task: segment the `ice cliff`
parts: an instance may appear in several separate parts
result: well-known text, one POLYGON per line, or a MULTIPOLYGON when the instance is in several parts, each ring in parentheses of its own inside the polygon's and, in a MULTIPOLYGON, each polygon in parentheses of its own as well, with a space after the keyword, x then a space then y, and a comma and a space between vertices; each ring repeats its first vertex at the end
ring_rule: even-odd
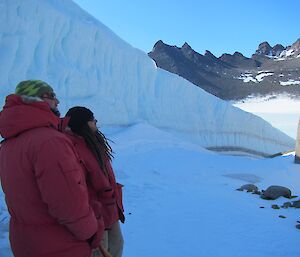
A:
POLYGON ((171 130, 204 147, 218 150, 240 150, 265 154, 270 154, 294 148, 294 140, 279 131, 260 118, 240 110, 221 100, 209 94, 180 77, 164 71, 156 67, 154 62, 143 52, 131 46, 117 36, 108 28, 83 10, 70 0, 0 0, 0 86, 1 98, 0 103, 4 104, 4 96, 13 92, 16 84, 23 79, 43 79, 53 86, 61 102, 61 108, 63 112, 73 105, 83 105, 93 109, 101 125, 118 125, 125 126, 137 123, 148 123, 159 128, 171 130))

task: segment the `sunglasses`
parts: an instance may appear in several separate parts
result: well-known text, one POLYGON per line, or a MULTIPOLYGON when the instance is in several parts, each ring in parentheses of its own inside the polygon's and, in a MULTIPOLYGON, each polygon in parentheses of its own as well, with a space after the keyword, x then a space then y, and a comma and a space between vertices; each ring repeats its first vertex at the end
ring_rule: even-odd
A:
POLYGON ((43 95, 45 96, 40 97, 44 99, 57 100, 55 93, 47 93, 45 94, 43 95))

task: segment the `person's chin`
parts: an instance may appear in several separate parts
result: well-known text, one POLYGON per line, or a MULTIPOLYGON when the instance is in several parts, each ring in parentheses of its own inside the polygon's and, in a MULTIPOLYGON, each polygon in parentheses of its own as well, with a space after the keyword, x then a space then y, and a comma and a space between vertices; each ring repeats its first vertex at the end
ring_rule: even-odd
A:
POLYGON ((61 115, 58 109, 56 108, 51 108, 51 110, 57 117, 61 117, 59 116, 61 115))

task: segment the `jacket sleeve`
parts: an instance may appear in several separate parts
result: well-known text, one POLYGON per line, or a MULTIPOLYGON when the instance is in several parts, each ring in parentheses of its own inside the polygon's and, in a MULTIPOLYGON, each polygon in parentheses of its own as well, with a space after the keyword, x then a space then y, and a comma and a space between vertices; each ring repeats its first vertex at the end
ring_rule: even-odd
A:
POLYGON ((86 240, 95 234, 98 229, 98 222, 89 204, 88 194, 83 171, 71 143, 66 138, 55 138, 43 143, 39 150, 35 164, 35 174, 37 182, 41 195, 43 201, 48 207, 49 214, 56 219, 59 223, 63 225, 79 240, 86 240))

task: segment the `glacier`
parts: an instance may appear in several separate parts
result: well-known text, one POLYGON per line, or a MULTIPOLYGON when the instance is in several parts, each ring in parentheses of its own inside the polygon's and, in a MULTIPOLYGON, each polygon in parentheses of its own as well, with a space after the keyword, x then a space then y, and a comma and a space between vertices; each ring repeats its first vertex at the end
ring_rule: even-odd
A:
POLYGON ((171 131, 207 149, 218 150, 240 151, 257 154, 263 156, 293 149, 295 145, 295 141, 260 118, 237 108, 228 103, 209 94, 180 77, 157 68, 154 62, 142 51, 133 47, 120 38, 107 27, 83 10, 71 0, 0 0, 0 60, 1 102, 3 105, 5 95, 13 93, 15 86, 19 81, 29 79, 41 79, 47 81, 55 89, 60 101, 60 109, 63 113, 69 108, 75 105, 83 105, 93 110, 101 125, 110 126, 128 126, 139 123, 149 124, 158 128, 171 131))

